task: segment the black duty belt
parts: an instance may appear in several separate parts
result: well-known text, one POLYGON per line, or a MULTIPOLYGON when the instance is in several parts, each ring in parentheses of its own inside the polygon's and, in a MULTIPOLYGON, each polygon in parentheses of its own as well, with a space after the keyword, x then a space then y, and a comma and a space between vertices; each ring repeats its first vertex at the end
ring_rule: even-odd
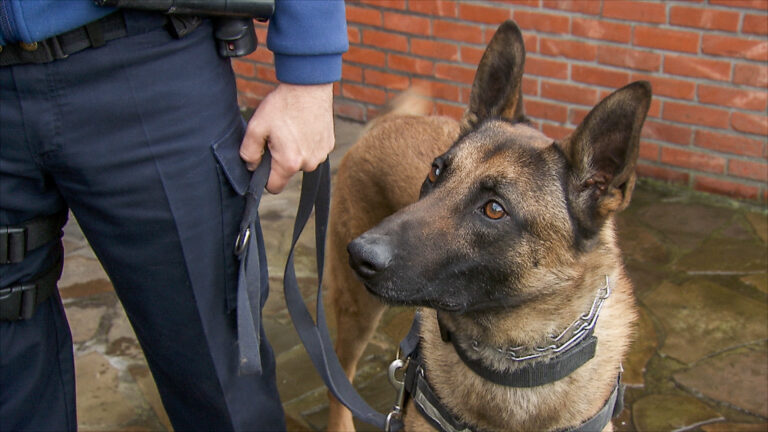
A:
POLYGON ((105 45, 109 41, 123 37, 127 34, 125 21, 122 13, 116 12, 83 26, 38 42, 13 44, 2 46, 0 53, 0 66, 8 66, 22 64, 36 64, 47 63, 57 60, 66 58, 70 55, 91 47, 99 47, 105 45))

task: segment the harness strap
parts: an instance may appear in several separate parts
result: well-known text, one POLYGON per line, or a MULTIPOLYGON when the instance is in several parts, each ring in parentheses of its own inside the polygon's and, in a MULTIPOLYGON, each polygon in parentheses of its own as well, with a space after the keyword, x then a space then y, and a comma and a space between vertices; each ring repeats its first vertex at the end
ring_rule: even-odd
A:
MULTIPOLYGON (((438 430, 444 432, 472 432, 478 430, 456 419, 454 415, 442 404, 427 380, 423 363, 417 351, 410 359, 409 366, 406 372, 406 389, 413 400, 418 412, 431 424, 438 430)), ((610 395, 599 411, 592 417, 578 426, 561 430, 557 432, 597 432, 602 431, 612 418, 618 416, 623 409, 623 396, 625 387, 621 382, 621 374, 619 374, 616 383, 610 395)))
POLYGON ((61 237, 61 230, 67 220, 68 215, 66 210, 58 213, 39 217, 29 220, 17 225, 7 226, 0 226, 0 264, 14 264, 23 261, 27 253, 61 237))
MULTIPOLYGON (((386 428, 386 416, 376 411, 361 398, 347 378, 335 353, 326 322, 323 304, 322 287, 325 239, 328 221, 330 202, 330 171, 328 159, 313 172, 304 172, 300 200, 293 232, 292 242, 284 272, 284 291, 287 307, 298 334, 315 367, 332 394, 359 419, 381 429, 386 428), (294 267, 294 252, 299 237, 314 210, 315 216, 316 256, 318 279, 316 312, 317 324, 313 319, 304 302, 299 289, 294 267)), ((261 317, 260 312, 261 304, 256 301, 262 297, 261 288, 268 289, 268 280, 266 260, 258 215, 258 205, 269 171, 270 153, 265 153, 262 162, 253 175, 248 189, 246 207, 236 248, 240 261, 240 274, 238 286, 238 340, 240 351, 240 373, 261 373, 259 350, 261 317)))

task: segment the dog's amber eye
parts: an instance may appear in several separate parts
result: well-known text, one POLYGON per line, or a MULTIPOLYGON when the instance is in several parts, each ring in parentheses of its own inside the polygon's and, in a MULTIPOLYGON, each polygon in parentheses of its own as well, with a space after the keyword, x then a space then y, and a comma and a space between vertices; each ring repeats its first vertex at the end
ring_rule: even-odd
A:
POLYGON ((497 201, 491 200, 486 203, 483 208, 483 212, 485 216, 491 219, 496 220, 500 219, 506 215, 506 212, 502 206, 497 201))
POLYGON ((430 171, 428 175, 428 178, 431 183, 434 183, 437 179, 441 173, 441 169, 437 164, 433 164, 430 171))

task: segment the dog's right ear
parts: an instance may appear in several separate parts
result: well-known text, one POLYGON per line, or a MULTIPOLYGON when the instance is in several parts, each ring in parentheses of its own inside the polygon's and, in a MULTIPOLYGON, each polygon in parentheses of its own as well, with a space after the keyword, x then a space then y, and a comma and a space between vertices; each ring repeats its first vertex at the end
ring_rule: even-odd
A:
POLYGON ((476 72, 471 92, 469 106, 461 121, 461 132, 466 133, 484 120, 491 117, 502 117, 514 120, 523 118, 522 83, 523 68, 525 59, 525 50, 523 38, 520 29, 513 21, 508 20, 501 24, 486 48, 476 72))

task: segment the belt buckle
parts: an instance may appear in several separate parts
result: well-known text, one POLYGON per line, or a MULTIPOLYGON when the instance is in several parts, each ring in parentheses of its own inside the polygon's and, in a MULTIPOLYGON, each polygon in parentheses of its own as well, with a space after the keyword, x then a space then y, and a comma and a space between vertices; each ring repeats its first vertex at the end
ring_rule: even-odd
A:
POLYGON ((18 263, 22 261, 26 254, 26 228, 22 227, 0 227, 0 264, 7 264, 18 263))

